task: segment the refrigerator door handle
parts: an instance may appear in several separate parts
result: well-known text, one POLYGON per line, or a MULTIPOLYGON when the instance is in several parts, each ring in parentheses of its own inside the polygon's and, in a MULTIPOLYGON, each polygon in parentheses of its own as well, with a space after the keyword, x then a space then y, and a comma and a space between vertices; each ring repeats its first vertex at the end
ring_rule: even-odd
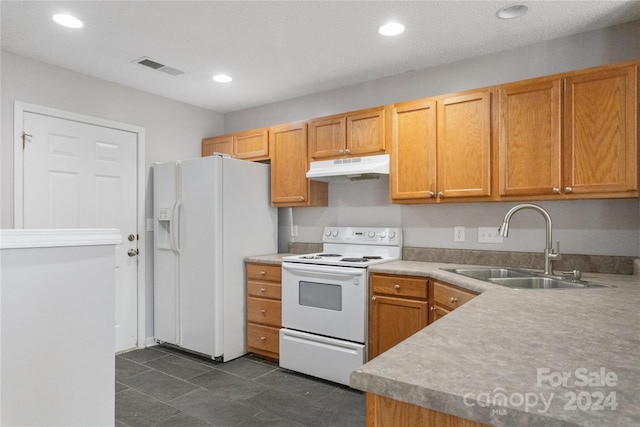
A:
POLYGON ((179 237, 180 229, 180 215, 181 201, 179 198, 174 204, 172 214, 172 225, 170 229, 170 241, 172 250, 175 254, 180 255, 180 235, 179 237))

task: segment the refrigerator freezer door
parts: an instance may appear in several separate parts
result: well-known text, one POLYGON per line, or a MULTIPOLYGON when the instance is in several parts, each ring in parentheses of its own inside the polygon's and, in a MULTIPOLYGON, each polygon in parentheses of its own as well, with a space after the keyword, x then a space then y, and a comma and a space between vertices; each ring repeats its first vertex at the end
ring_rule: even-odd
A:
POLYGON ((176 162, 155 164, 153 172, 154 214, 154 335, 157 340, 173 344, 179 344, 178 325, 179 320, 178 313, 178 299, 179 259, 172 249, 171 238, 171 228, 175 225, 172 219, 173 211, 177 201, 177 190, 176 186, 177 174, 176 162))

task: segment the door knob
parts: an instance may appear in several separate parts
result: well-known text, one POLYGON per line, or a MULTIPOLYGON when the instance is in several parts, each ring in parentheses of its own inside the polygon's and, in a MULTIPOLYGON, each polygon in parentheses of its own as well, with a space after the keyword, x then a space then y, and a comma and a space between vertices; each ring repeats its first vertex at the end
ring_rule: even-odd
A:
POLYGON ((138 255, 139 253, 140 252, 136 249, 129 249, 128 254, 129 257, 134 257, 138 255))
POLYGON ((136 237, 134 234, 130 234, 129 236, 128 234, 128 241, 132 242, 133 241, 137 238, 136 237))

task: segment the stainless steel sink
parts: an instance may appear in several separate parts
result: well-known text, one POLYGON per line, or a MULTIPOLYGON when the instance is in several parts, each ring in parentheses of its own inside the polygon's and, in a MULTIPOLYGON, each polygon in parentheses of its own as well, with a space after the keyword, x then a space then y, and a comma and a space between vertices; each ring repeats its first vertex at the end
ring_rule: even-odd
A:
POLYGON ((504 278, 527 277, 531 275, 526 272, 518 270, 506 268, 456 268, 452 269, 446 269, 444 270, 480 280, 485 280, 497 278, 504 278))
POLYGON ((593 288, 606 287, 605 285, 601 285, 579 280, 570 280, 557 277, 551 277, 543 274, 508 268, 464 268, 442 269, 444 270, 472 278, 515 289, 570 289, 593 288))

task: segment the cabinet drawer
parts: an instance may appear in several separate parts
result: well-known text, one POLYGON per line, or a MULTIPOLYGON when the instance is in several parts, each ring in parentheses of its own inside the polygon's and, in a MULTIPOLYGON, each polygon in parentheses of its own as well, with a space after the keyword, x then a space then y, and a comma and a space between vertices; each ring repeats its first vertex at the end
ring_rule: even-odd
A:
POLYGON ((464 304, 476 296, 475 294, 438 282, 433 282, 433 299, 436 304, 452 309, 452 310, 464 304))
POLYGON ((281 302, 276 300, 272 300, 260 298, 248 297, 247 300, 247 318, 248 322, 251 322, 270 325, 279 327, 281 324, 281 302))
POLYGON ((264 280, 268 281, 281 282, 281 265, 256 264, 250 263, 246 263, 247 278, 250 279, 264 280))
POLYGON ((249 351, 250 351, 272 357, 277 357, 279 353, 279 328, 248 323, 247 328, 247 344, 249 351))
POLYGON ((281 298, 281 284, 277 283, 271 283, 249 280, 247 283, 247 292, 249 296, 255 296, 264 298, 268 298, 280 300, 281 298))
POLYGON ((424 278, 419 278, 395 276, 372 275, 371 280, 372 292, 375 294, 382 294, 427 299, 428 279, 424 278))

